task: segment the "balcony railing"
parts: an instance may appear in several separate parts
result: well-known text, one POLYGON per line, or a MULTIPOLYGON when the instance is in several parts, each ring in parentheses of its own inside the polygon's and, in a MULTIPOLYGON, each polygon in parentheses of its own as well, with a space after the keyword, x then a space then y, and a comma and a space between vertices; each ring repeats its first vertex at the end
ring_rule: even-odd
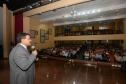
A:
POLYGON ((93 30, 79 31, 69 31, 57 32, 56 31, 55 36, 75 36, 88 35, 98 35, 111 34, 122 34, 124 33, 120 30, 115 30, 107 29, 105 30, 94 30, 93 32, 93 30))

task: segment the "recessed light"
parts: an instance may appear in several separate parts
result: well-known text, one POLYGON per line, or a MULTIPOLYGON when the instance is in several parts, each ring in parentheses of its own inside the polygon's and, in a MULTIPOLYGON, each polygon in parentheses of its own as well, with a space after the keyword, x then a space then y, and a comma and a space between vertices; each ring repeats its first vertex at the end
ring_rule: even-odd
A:
POLYGON ((100 16, 100 18, 103 18, 103 16, 100 16))
POLYGON ((51 2, 53 0, 48 0, 51 2))
POLYGON ((96 13, 96 10, 95 9, 90 12, 92 13, 96 13))
POLYGON ((66 18, 71 17, 71 15, 67 14, 63 16, 66 18))
POLYGON ((117 12, 119 12, 119 9, 116 9, 118 10, 114 10, 117 12))
POLYGON ((101 12, 100 8, 99 10, 98 8, 97 12, 101 12))
POLYGON ((32 6, 29 6, 29 8, 32 8, 32 6))
POLYGON ((82 16, 83 15, 87 14, 85 12, 81 12, 82 16))
POLYGON ((91 14, 91 12, 89 11, 87 11, 87 14, 91 14))
POLYGON ((77 13, 78 16, 82 15, 80 11, 79 13, 77 13))

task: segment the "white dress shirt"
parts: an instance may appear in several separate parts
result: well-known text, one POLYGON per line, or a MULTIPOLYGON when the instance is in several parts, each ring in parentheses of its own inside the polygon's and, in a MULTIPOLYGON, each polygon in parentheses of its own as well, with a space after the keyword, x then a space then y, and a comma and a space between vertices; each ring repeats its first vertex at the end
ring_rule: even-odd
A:
POLYGON ((19 44, 24 47, 26 50, 27 48, 27 46, 21 43, 19 44))

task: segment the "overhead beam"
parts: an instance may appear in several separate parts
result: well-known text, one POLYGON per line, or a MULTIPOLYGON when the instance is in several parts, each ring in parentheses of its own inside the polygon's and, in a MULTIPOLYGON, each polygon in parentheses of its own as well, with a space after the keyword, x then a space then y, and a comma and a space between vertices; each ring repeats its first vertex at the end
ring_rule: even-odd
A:
POLYGON ((26 16, 30 16, 38 14, 49 11, 54 10, 60 8, 69 6, 77 4, 82 3, 89 1, 92 1, 90 0, 62 0, 52 3, 49 4, 44 6, 39 7, 29 11, 25 12, 24 13, 25 18, 26 16))

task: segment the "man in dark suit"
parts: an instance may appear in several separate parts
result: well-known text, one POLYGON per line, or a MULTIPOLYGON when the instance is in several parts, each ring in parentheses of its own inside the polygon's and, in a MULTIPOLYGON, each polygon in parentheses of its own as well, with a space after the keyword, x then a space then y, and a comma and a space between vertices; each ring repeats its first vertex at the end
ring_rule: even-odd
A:
POLYGON ((29 34, 27 33, 20 33, 17 35, 17 39, 18 43, 12 50, 9 56, 10 72, 10 84, 33 84, 35 72, 35 67, 34 63, 36 59, 37 53, 37 51, 36 50, 32 51, 31 55, 28 51, 27 48, 27 47, 31 45, 31 39, 29 34))

